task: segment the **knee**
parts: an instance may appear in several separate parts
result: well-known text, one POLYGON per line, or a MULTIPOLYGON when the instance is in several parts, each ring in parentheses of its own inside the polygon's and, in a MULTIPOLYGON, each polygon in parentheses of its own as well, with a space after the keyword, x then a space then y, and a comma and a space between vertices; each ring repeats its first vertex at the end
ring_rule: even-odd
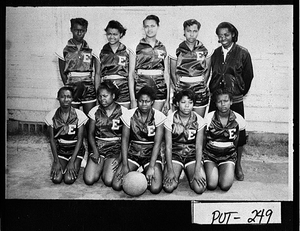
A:
POLYGON ((169 185, 163 186, 163 188, 166 193, 171 193, 177 188, 177 184, 172 184, 174 185, 169 185))
POLYGON ((162 188, 162 186, 161 185, 157 186, 153 186, 151 185, 149 190, 151 190, 149 191, 153 194, 157 194, 161 192, 162 188))
POLYGON ((197 186, 198 187, 194 187, 192 188, 194 192, 198 194, 202 194, 205 190, 206 188, 205 187, 201 187, 197 186))
POLYGON ((67 184, 73 184, 74 183, 76 179, 72 178, 70 177, 72 176, 66 175, 65 175, 64 179, 64 183, 67 184))
POLYGON ((207 187, 205 187, 209 190, 215 190, 217 188, 217 184, 207 183, 207 187))
POLYGON ((109 177, 103 176, 102 175, 102 180, 106 186, 111 187, 112 185, 112 181, 114 180, 107 178, 109 177))
POLYGON ((122 190, 122 186, 121 182, 116 182, 115 179, 112 183, 112 188, 116 191, 121 191, 122 190))
POLYGON ((52 182, 55 184, 60 184, 62 181, 62 177, 56 177, 52 179, 52 182))
POLYGON ((222 191, 227 191, 231 188, 232 184, 230 183, 225 184, 227 183, 220 183, 219 186, 222 191))

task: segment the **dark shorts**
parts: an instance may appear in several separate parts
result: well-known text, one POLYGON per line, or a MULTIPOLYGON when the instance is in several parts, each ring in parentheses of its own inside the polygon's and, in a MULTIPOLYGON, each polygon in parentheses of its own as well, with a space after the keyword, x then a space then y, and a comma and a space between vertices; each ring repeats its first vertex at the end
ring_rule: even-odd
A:
POLYGON ((87 103, 96 102, 96 94, 95 87, 92 81, 83 81, 79 82, 70 82, 65 85, 68 86, 72 87, 74 92, 73 99, 73 104, 83 104, 87 103))
POLYGON ((225 154, 221 156, 217 156, 209 152, 204 148, 203 153, 203 157, 204 163, 209 162, 213 162, 217 164, 218 166, 225 163, 232 162, 234 165, 236 162, 237 158, 237 154, 236 152, 225 154))
MULTIPOLYGON (((58 145, 57 146, 57 153, 59 158, 62 159, 69 161, 71 158, 74 152, 75 146, 73 147, 66 147, 58 145)), ((85 150, 84 145, 82 145, 78 152, 77 157, 78 158, 83 159, 85 152, 85 150)))
MULTIPOLYGON (((134 164, 138 167, 142 166, 145 167, 148 165, 151 159, 153 147, 154 145, 153 143, 149 144, 139 144, 132 142, 131 141, 129 146, 128 153, 128 161, 129 161, 134 164)), ((158 155, 156 162, 162 164, 161 157, 162 156, 158 155)))
POLYGON ((121 140, 106 141, 98 139, 96 139, 96 145, 99 152, 100 156, 102 156, 107 159, 108 158, 116 158, 120 156, 121 150, 121 140))
POLYGON ((167 86, 163 75, 152 75, 154 76, 146 75, 137 75, 137 77, 135 80, 135 90, 136 94, 143 86, 149 86, 155 89, 156 95, 156 100, 165 100, 167 97, 167 86))
MULTIPOLYGON (((244 113, 244 106, 243 102, 238 103, 232 104, 230 108, 234 111, 238 113, 244 118, 245 118, 244 113)), ((245 145, 247 141, 246 130, 243 130, 239 132, 239 136, 238 145, 240 147, 245 145)), ((210 104, 209 108, 209 112, 216 110, 216 106, 214 102, 211 101, 210 104)))
POLYGON ((204 82, 189 83, 183 82, 180 81, 176 86, 176 92, 178 92, 184 89, 191 89, 195 94, 196 101, 194 105, 195 107, 199 107, 208 105, 209 99, 209 92, 208 88, 204 82))
POLYGON ((181 167, 185 167, 191 164, 196 162, 196 153, 195 144, 185 144, 173 143, 172 148, 172 161, 181 165, 183 166, 181 167))

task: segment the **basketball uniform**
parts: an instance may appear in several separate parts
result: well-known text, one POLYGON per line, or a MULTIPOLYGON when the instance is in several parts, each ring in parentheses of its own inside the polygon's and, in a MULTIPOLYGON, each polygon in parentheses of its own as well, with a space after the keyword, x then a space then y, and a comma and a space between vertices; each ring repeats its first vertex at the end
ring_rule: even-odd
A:
MULTIPOLYGON (((154 141, 156 128, 163 124, 165 120, 165 115, 161 112, 153 108, 150 111, 146 120, 147 121, 143 121, 140 110, 138 108, 134 108, 129 110, 121 116, 121 120, 123 121, 124 125, 130 129, 130 135, 129 142, 130 140, 128 151, 128 160, 138 166, 146 166, 150 161, 154 144, 154 141)), ((161 156, 157 156, 157 162, 161 163, 161 156)))
POLYGON ((71 86, 74 91, 74 99, 73 103, 77 104, 84 103, 96 102, 96 94, 92 76, 93 66, 92 49, 90 49, 86 41, 83 40, 80 50, 77 46, 73 41, 73 39, 70 39, 67 44, 63 51, 65 62, 65 67, 64 72, 68 78, 66 85, 71 86))
MULTIPOLYGON (((88 118, 81 110, 71 107, 69 116, 66 122, 62 119, 61 113, 61 109, 57 108, 50 111, 46 116, 44 120, 47 125, 52 127, 54 135, 54 139, 56 140, 56 145, 57 149, 58 157, 66 160, 70 160, 75 148, 77 141, 78 137, 78 130, 81 126, 87 124, 88 118)), ((77 158, 83 159, 85 149, 84 148, 83 143, 78 153, 77 158)))
POLYGON ((115 158, 119 156, 121 151, 121 143, 122 123, 120 119, 121 115, 128 109, 116 103, 116 107, 110 116, 108 116, 105 110, 101 105, 93 107, 89 112, 88 117, 95 121, 95 139, 96 145, 100 155, 105 158, 115 158))
POLYGON ((190 50, 185 41, 180 44, 176 51, 177 60, 176 71, 176 75, 178 82, 175 87, 176 92, 189 88, 194 91, 196 97, 196 101, 194 106, 199 107, 207 105, 209 100, 209 91, 204 79, 204 75, 207 73, 208 69, 205 59, 208 53, 207 49, 205 47, 201 42, 197 40, 194 49, 190 50))
POLYGON ((142 87, 146 85, 152 87, 156 92, 156 100, 162 100, 166 99, 167 95, 167 88, 164 77, 164 60, 167 56, 167 52, 165 46, 159 41, 157 39, 154 48, 150 44, 146 42, 145 38, 142 38, 136 49, 136 65, 135 70, 136 68, 135 85, 135 92, 138 92, 142 87))
POLYGON ((120 44, 115 54, 112 50, 108 42, 103 47, 101 51, 99 56, 101 64, 101 71, 100 69, 101 74, 100 75, 103 80, 109 80, 115 83, 118 88, 120 92, 119 97, 117 101, 122 103, 130 101, 129 92, 128 82, 129 62, 129 51, 124 44, 120 43, 120 44))
POLYGON ((204 162, 208 161, 212 161, 218 164, 218 165, 228 161, 235 163, 237 156, 236 148, 234 143, 238 137, 238 133, 243 130, 245 130, 246 124, 245 119, 239 114, 231 110, 230 111, 228 121, 226 126, 224 128, 218 117, 218 112, 216 111, 211 112, 206 115, 205 119, 207 123, 206 138, 206 144, 203 151, 204 155, 204 162))
POLYGON ((206 126, 205 120, 199 115, 193 111, 192 111, 188 121, 186 125, 183 124, 178 111, 175 111, 167 116, 164 126, 166 129, 172 133, 172 161, 178 163, 184 167, 188 166, 196 161, 196 139, 197 133, 206 126))

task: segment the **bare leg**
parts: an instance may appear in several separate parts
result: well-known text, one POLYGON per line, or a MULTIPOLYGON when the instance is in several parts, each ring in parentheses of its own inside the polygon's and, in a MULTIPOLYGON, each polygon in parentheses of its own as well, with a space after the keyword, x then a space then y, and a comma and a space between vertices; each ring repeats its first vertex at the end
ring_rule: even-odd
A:
MULTIPOLYGON (((171 193, 178 187, 179 179, 182 169, 183 168, 182 165, 173 162, 173 168, 177 182, 174 181, 174 180, 170 183, 172 184, 164 184, 163 187, 164 191, 168 193, 171 193)), ((167 167, 165 167, 163 173, 164 177, 164 179, 167 173, 167 167)))
MULTIPOLYGON (((73 176, 67 172, 66 172, 64 176, 64 182, 67 184, 73 184, 76 180, 76 178, 73 178, 73 176)), ((82 159, 80 158, 76 158, 75 163, 75 170, 77 174, 77 178, 78 176, 78 174, 79 172, 82 159)))
MULTIPOLYGON (((149 186, 149 188, 150 192, 154 194, 158 194, 162 189, 162 167, 160 163, 156 163, 154 167, 154 171, 155 171, 153 178, 151 182, 151 186, 149 186)), ((145 173, 146 173, 148 169, 149 165, 145 168, 144 174, 145 173)))
POLYGON ((215 190, 217 188, 218 184, 218 178, 219 172, 218 174, 218 169, 217 165, 213 162, 205 162, 204 165, 206 174, 207 184, 207 189, 210 190, 215 190))
POLYGON ((88 161, 86 167, 85 166, 83 177, 85 184, 90 185, 92 185, 100 179, 100 176, 103 168, 104 162, 104 160, 101 156, 100 159, 100 163, 98 164, 94 162, 91 158, 88 158, 88 161))
POLYGON ((112 167, 112 164, 114 160, 115 162, 115 158, 109 158, 105 160, 103 169, 102 178, 103 181, 105 185, 111 187, 112 185, 113 180, 115 173, 116 169, 115 172, 112 167))
MULTIPOLYGON (((187 175, 191 189, 198 194, 202 194, 205 191, 206 187, 202 185, 197 185, 199 184, 195 181, 194 180, 191 184, 190 182, 192 179, 194 174, 195 168, 195 163, 193 164, 188 165, 186 169, 187 173, 187 175)), ((201 166, 200 172, 201 170, 201 175, 205 177, 206 179, 205 172, 203 166, 201 166)))
POLYGON ((244 174, 242 169, 241 162, 242 154, 244 149, 243 146, 239 146, 237 150, 237 160, 235 168, 235 175, 237 180, 242 181, 244 180, 244 174))
POLYGON ((233 183, 234 179, 234 175, 235 165, 232 163, 227 163, 219 165, 219 185, 220 189, 224 191, 228 191, 231 187, 233 183))

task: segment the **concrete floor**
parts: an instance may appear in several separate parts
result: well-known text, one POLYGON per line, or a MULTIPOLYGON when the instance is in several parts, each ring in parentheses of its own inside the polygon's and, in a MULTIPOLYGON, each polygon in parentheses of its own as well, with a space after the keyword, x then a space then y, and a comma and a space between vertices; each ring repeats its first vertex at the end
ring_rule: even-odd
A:
POLYGON ((79 177, 73 185, 66 185, 64 184, 56 185, 51 182, 49 175, 52 162, 52 156, 49 143, 44 135, 38 136, 15 135, 8 136, 7 145, 6 168, 6 199, 62 199, 66 200, 70 199, 107 200, 199 200, 219 201, 222 200, 255 201, 287 201, 292 199, 292 184, 293 180, 289 178, 288 148, 281 144, 277 145, 246 145, 242 163, 245 175, 245 181, 235 181, 232 187, 228 192, 224 192, 217 188, 215 191, 207 191, 200 195, 195 194, 189 187, 186 178, 181 179, 179 187, 173 193, 169 194, 162 191, 160 194, 154 195, 147 191, 139 197, 132 198, 123 192, 117 192, 103 184, 101 180, 92 186, 85 185, 82 178, 83 168, 80 171, 79 177))

